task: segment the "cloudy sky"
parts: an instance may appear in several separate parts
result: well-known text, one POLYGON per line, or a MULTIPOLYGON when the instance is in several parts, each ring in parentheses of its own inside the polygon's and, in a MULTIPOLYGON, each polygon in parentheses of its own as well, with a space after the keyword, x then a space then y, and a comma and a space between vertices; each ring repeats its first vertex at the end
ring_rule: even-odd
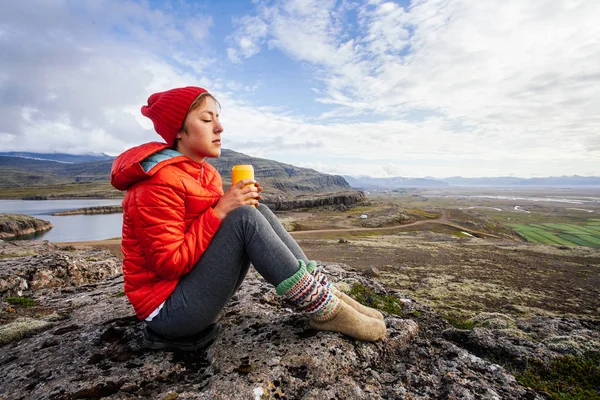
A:
POLYGON ((75 154, 101 152, 115 155, 132 146, 160 139, 139 110, 151 93, 185 85, 206 86, 222 103, 223 146, 232 150, 337 174, 382 176, 433 177, 600 175, 600 0, 419 0, 398 2, 329 0, 182 1, 138 0, 23 0, 0 2, 0 151, 65 152, 75 154))

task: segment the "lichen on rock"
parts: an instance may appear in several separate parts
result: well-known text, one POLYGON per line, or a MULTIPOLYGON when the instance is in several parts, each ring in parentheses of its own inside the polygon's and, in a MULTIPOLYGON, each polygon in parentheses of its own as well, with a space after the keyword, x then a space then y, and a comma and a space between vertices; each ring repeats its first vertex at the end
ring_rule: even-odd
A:
POLYGON ((30 336, 48 327, 50 323, 44 320, 42 320, 25 317, 26 318, 19 318, 12 322, 0 326, 0 346, 7 344, 14 341, 19 340, 25 337, 30 336))

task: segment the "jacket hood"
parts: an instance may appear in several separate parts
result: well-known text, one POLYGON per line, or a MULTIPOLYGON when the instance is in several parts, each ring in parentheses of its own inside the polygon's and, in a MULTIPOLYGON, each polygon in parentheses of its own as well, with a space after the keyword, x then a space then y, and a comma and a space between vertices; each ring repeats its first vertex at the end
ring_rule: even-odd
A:
POLYGON ((158 142, 151 142, 130 149, 121 154, 113 161, 110 179, 112 186, 119 190, 126 190, 136 183, 150 177, 163 167, 179 161, 187 160, 188 158, 175 150, 171 150, 167 144, 158 142))

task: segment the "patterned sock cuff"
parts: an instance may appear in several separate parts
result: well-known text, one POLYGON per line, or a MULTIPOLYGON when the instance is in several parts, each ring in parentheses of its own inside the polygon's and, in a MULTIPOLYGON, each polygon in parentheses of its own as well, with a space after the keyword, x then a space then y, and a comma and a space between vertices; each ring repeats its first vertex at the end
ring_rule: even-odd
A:
POLYGON ((299 307, 316 318, 323 320, 329 319, 335 315, 340 301, 334 294, 330 283, 320 284, 312 274, 308 273, 306 266, 303 261, 299 260, 300 268, 296 273, 282 282, 277 287, 277 293, 281 296, 293 302, 299 307))
POLYGON ((312 273, 317 266, 317 262, 313 260, 309 260, 307 264, 306 263, 306 268, 309 273, 312 273))
POLYGON ((307 272, 306 266, 303 260, 299 260, 299 267, 298 271, 288 278, 278 284, 276 288, 277 293, 279 296, 283 296, 292 288, 298 283, 307 272))
POLYGON ((325 285, 328 283, 328 279, 326 277, 323 272, 322 267, 319 266, 312 273, 316 280, 323 285, 325 285))
POLYGON ((334 295, 329 289, 327 299, 323 303, 321 307, 312 314, 316 320, 325 321, 330 319, 337 314, 337 310, 338 310, 341 300, 334 295))

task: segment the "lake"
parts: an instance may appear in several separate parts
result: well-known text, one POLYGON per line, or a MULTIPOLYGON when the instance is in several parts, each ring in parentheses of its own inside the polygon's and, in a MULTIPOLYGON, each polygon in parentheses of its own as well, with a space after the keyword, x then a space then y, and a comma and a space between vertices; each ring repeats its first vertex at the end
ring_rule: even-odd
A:
POLYGON ((87 207, 113 205, 121 205, 122 199, 83 199, 79 200, 0 200, 0 213, 24 214, 52 222, 53 226, 52 230, 21 238, 23 239, 48 240, 54 242, 61 242, 102 240, 121 236, 122 224, 122 214, 73 215, 69 216, 53 216, 49 214, 61 211, 67 211, 87 207))

